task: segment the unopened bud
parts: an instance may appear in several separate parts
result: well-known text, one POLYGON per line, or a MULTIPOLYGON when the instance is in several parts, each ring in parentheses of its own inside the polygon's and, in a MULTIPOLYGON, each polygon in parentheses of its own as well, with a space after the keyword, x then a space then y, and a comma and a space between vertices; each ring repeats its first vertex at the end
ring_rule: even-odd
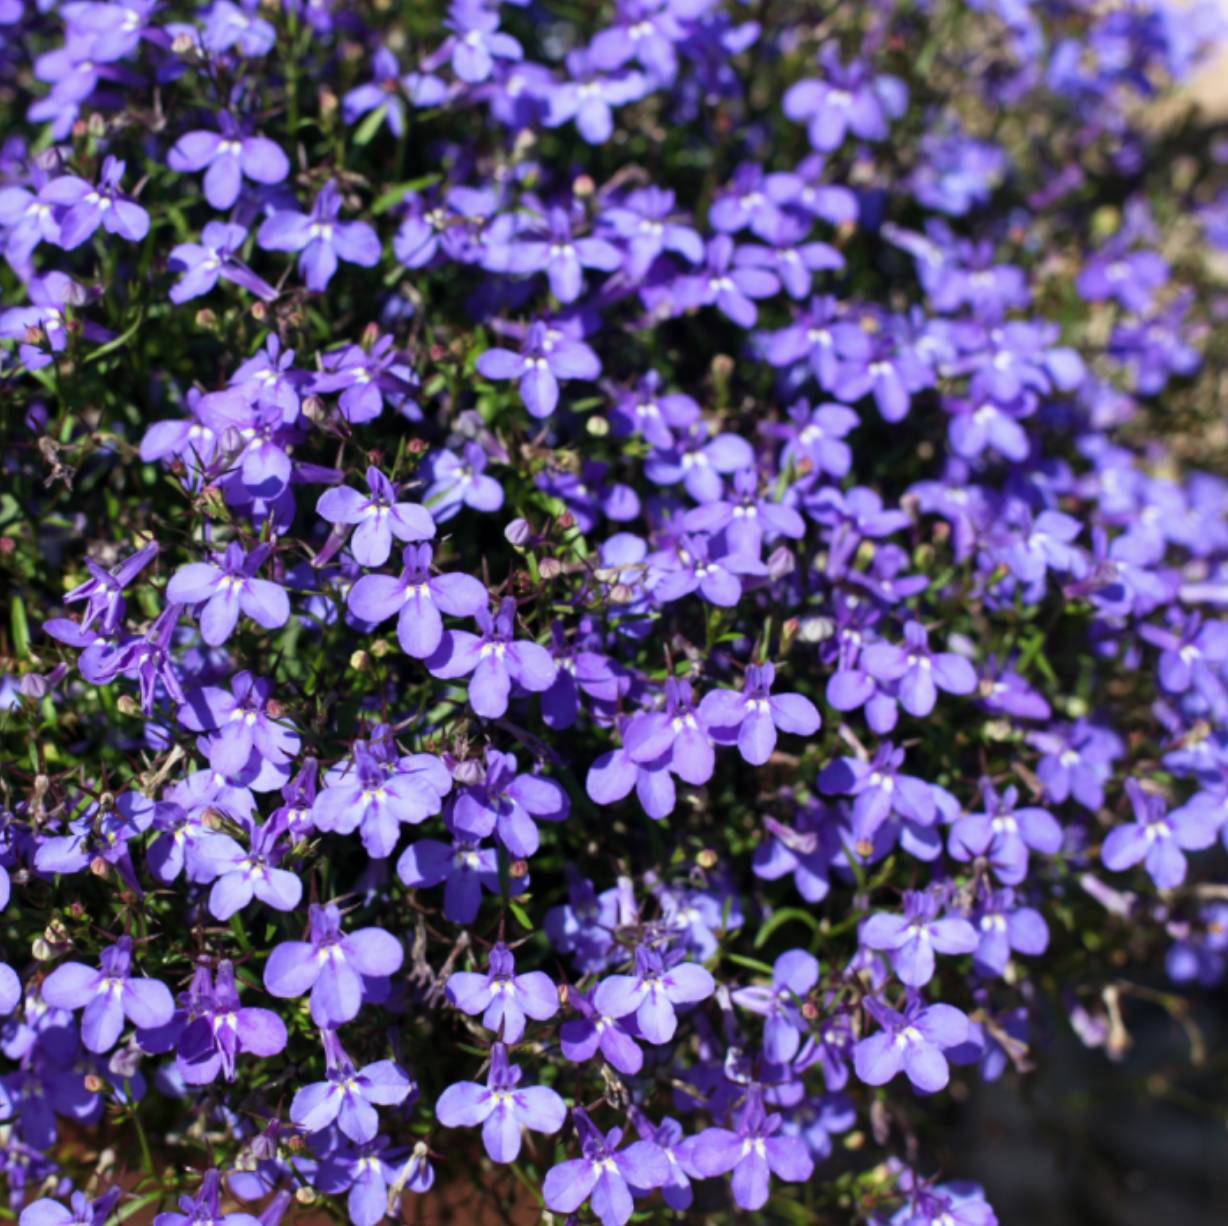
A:
POLYGON ((594 413, 588 416, 586 423, 586 429, 589 434, 598 437, 606 437, 610 432, 610 427, 608 419, 603 416, 594 413))
POLYGON ((257 299, 251 304, 250 313, 252 318, 258 322, 263 322, 267 319, 268 313, 268 307, 266 303, 257 299))
POLYGON ((50 944, 43 938, 39 937, 34 940, 31 945, 31 955, 36 961, 43 962, 49 961, 56 956, 56 952, 50 944))
POLYGON ((105 878, 108 874, 110 866, 106 860, 101 857, 96 856, 90 861, 89 870, 94 876, 101 878, 105 878))
POLYGON ((539 565, 539 572, 542 578, 549 580, 556 578, 563 572, 563 564, 559 559, 551 557, 543 559, 539 565))
POLYGON ((371 643, 370 649, 372 656, 378 659, 382 659, 392 651, 392 647, 386 639, 378 638, 371 643))
POLYGON ((84 1088, 88 1093, 95 1094, 99 1093, 104 1087, 103 1079, 95 1073, 89 1073, 84 1076, 83 1081, 84 1088))
POLYGON ((116 703, 117 707, 121 714, 132 717, 140 714, 141 710, 139 702, 131 695, 127 694, 123 694, 118 697, 116 703))
POLYGON ((529 871, 529 867, 527 861, 523 859, 519 859, 512 862, 509 867, 509 876, 514 879, 520 879, 525 877, 529 871))
POLYGON ((715 867, 718 862, 718 856, 715 850, 708 848, 703 848, 696 856, 696 863, 705 870, 709 870, 715 867))
POLYGON ((349 662, 350 668, 355 671, 363 671, 370 665, 370 655, 365 651, 360 649, 353 652, 350 657, 349 662))

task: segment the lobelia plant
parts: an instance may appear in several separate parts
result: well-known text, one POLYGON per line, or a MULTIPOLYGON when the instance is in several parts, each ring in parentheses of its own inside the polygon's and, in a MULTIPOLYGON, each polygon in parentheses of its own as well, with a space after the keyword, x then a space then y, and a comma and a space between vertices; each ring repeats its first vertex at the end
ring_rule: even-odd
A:
POLYGON ((0 0, 0 1213, 28 1226, 269 1226, 326 1216, 366 1226, 470 1198, 473 1221, 764 1220, 890 1226, 994 1226, 997 1189, 955 1127, 979 1081, 1019 1090, 1059 1034, 1114 1062, 1157 1008, 1187 1028, 1228 967, 1228 460, 1221 423, 1228 149, 1193 112, 1165 126, 1140 105, 1179 87, 1228 31, 1215 0, 1138 0, 1130 6, 1002 0, 816 7, 805 0, 453 0, 397 5, 329 0, 0 0))

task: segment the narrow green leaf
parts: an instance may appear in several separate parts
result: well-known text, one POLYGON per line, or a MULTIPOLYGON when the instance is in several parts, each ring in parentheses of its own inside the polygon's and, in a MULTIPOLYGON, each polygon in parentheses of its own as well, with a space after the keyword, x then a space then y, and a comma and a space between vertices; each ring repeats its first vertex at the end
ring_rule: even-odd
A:
POLYGON ((383 105, 366 115, 354 133, 353 142, 356 146, 361 147, 369 143, 374 137, 383 123, 387 113, 387 106, 383 105))
POLYGON ((792 921, 803 922, 816 933, 820 931, 819 921, 807 911, 794 907, 786 907, 775 911, 760 927, 755 937, 754 944, 755 949, 762 948, 777 929, 792 921))
POLYGON ((14 595, 10 603, 10 622, 14 653, 19 658, 28 658, 30 653, 30 635, 28 618, 24 602, 21 596, 14 595))

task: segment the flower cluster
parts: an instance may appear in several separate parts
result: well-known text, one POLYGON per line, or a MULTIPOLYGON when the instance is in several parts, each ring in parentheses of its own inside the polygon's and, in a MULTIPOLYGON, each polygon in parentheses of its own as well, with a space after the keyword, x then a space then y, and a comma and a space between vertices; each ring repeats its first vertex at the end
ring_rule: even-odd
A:
POLYGON ((1148 991, 1184 1017, 1179 988, 1220 984, 1228 972, 1228 484, 1211 347, 1228 308, 1209 249, 1228 249, 1223 161, 1142 117, 1140 99, 1185 77, 1222 32, 1214 0, 1098 4, 944 0, 913 8, 699 0, 437 0, 408 6, 316 0, 0 0, 0 579, 7 607, 0 645, 0 1185, 23 1226, 107 1226, 152 1205, 157 1226, 272 1226, 319 1207, 372 1226, 444 1183, 515 1163, 524 1205, 620 1226, 638 1210, 856 1212, 875 1226, 993 1226, 992 1189, 929 1177, 933 1120, 917 1100, 1032 1067, 1056 1024, 1121 1055, 1132 964, 1165 965, 1174 993, 1148 991))

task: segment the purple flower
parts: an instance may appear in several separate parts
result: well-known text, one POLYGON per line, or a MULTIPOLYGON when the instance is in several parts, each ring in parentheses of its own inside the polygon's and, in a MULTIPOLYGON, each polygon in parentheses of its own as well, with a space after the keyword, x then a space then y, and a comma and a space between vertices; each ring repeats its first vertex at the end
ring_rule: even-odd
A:
POLYGON ((1035 807, 1016 808, 1018 789, 1009 786, 1000 796, 987 782, 982 788, 986 811, 960 817, 951 828, 948 850, 954 859, 965 862, 975 856, 986 856, 997 878, 1005 884, 1016 885, 1023 881, 1027 872, 1030 849, 1046 855, 1055 855, 1060 851, 1063 837, 1060 825, 1048 811, 1035 807))
POLYGON ((591 995, 577 989, 569 991, 568 1004, 580 1014, 580 1018, 567 1020, 560 1028, 560 1044, 563 1055, 569 1060, 579 1064, 587 1063, 599 1051, 604 1059, 619 1072, 631 1076, 639 1072, 643 1064, 643 1054, 633 1037, 634 1019, 632 1015, 615 1018, 600 1012, 593 1002, 591 995))
POLYGON ((439 812, 451 785, 451 776, 436 756, 423 754, 400 758, 379 746, 356 742, 352 760, 343 761, 329 770, 311 808, 312 823, 319 830, 347 834, 360 827, 363 845, 373 859, 385 859, 394 852, 402 824, 417 825, 439 812))
POLYGON ((859 938, 862 945, 871 949, 889 952, 892 966, 900 981, 911 987, 920 988, 929 982, 935 971, 935 952, 954 955, 974 952, 978 945, 977 932, 966 918, 953 916, 938 918, 941 905, 940 897, 933 891, 910 891, 905 891, 903 916, 880 912, 871 915, 861 926, 859 938))
POLYGON ((855 1072, 863 1083, 876 1086, 888 1083, 903 1069, 916 1090, 923 1093, 933 1093, 945 1087, 949 1080, 949 1066, 943 1052, 964 1042, 968 1033, 968 1019, 960 1010, 943 1003, 927 1005, 921 999, 911 999, 902 1013, 892 1009, 870 996, 865 1002, 865 1008, 883 1029, 859 1041, 853 1051, 855 1072))
POLYGON ((838 271, 845 267, 844 257, 830 244, 818 241, 804 241, 809 233, 810 223, 783 214, 770 235, 771 246, 748 244, 738 247, 734 261, 742 266, 772 269, 787 294, 796 301, 810 295, 815 272, 838 271))
POLYGON ((298 1089, 290 1105, 290 1119, 307 1133, 316 1133, 335 1123, 342 1133, 354 1142, 363 1143, 374 1139, 378 1131, 379 1121, 376 1107, 398 1105, 406 1100, 415 1087, 403 1070, 392 1060, 377 1061, 358 1069, 346 1053, 333 1030, 325 1029, 323 1035, 327 1066, 327 1080, 307 1084, 298 1089))
POLYGON ((46 190, 50 182, 46 169, 36 159, 30 166, 30 188, 15 184, 0 188, 0 226, 8 230, 4 237, 4 254, 14 270, 28 268, 34 250, 44 241, 58 243, 60 235, 60 220, 66 208, 47 197, 46 190))
POLYGON ((648 559, 650 569, 647 584, 654 598, 663 605, 697 592, 705 602, 723 608, 734 608, 739 602, 743 593, 740 575, 767 575, 767 567, 757 557, 710 549, 708 538, 698 535, 684 537, 672 548, 654 552, 648 559))
POLYGON ((340 188, 331 180, 321 188, 309 214, 293 210, 277 211, 261 225, 256 240, 266 250, 300 252, 299 269, 308 289, 314 292, 324 292, 336 271, 339 260, 367 268, 375 267, 379 262, 381 251, 379 237, 373 228, 364 222, 341 222, 337 220, 342 202, 340 188))
MULTIPOLYGON (((73 308, 85 305, 91 297, 82 287, 61 272, 54 271, 42 276, 32 276, 25 286, 31 305, 14 307, 0 311, 0 337, 18 340, 20 359, 29 370, 39 370, 53 361, 51 354, 63 352, 67 345, 71 327, 77 322, 73 308)), ((87 339, 106 340, 111 334, 86 321, 81 324, 82 333, 87 339)))
POLYGON ((109 232, 135 243, 144 239, 150 228, 149 215, 145 210, 120 192, 119 185, 125 170, 125 162, 109 156, 104 160, 97 186, 72 175, 57 177, 46 185, 43 194, 49 203, 68 207, 61 220, 57 244, 65 250, 73 250, 90 238, 100 226, 109 232))
MULTIPOLYGON (((453 923, 470 925, 478 914, 483 890, 496 895, 501 893, 498 866, 498 852, 493 848, 482 848, 476 840, 457 837, 451 845, 430 839, 420 840, 407 846, 397 862, 396 871, 401 880, 409 887, 426 888, 445 883, 444 914, 453 923)), ((527 888, 527 878, 520 878, 510 883, 510 892, 513 896, 527 888)))
POLYGON ((174 172, 189 173, 205 170, 204 195, 209 204, 220 211, 231 208, 239 198, 242 177, 262 185, 273 185, 286 180, 290 170, 289 158, 275 142, 265 137, 244 134, 234 119, 224 110, 217 115, 221 133, 204 130, 191 131, 180 137, 167 155, 167 164, 174 172))
POLYGON ((902 115, 907 105, 907 89, 897 78, 884 76, 871 78, 863 63, 855 62, 846 67, 840 63, 838 48, 829 43, 820 54, 825 79, 806 78, 791 86, 783 97, 783 111, 789 119, 807 124, 812 148, 829 153, 843 142, 848 132, 863 140, 874 141, 885 139, 888 134, 888 119, 902 115))
POLYGON ((768 1200, 771 1174, 787 1182, 806 1182, 813 1172, 814 1163, 803 1141, 797 1136, 777 1135, 782 1119, 777 1114, 766 1115, 759 1094, 753 1092, 737 1115, 734 1130, 714 1127, 697 1134, 690 1142, 685 1152, 687 1162, 702 1177, 712 1177, 732 1171, 732 1188, 735 1202, 740 1208, 751 1211, 759 1210, 768 1200))
POLYGON ((678 1026, 674 1005, 695 1003, 708 998, 717 989, 713 977, 705 968, 695 963, 681 962, 678 956, 664 957, 657 951, 641 944, 636 950, 634 975, 611 975, 597 985, 593 998, 594 1007, 603 1015, 618 1018, 634 1013, 639 1033, 650 1043, 659 1044, 669 1042, 678 1026))
POLYGON ((376 1226, 388 1216, 391 1198, 393 1217, 399 1216, 398 1191, 405 1186, 416 1192, 425 1192, 433 1185, 434 1170, 417 1149, 403 1162, 405 1151, 391 1151, 387 1137, 381 1136, 355 1147, 333 1143, 330 1134, 325 1133, 322 1157, 313 1183, 322 1191, 335 1195, 348 1190, 346 1206, 352 1226, 376 1226), (391 1188, 397 1188, 397 1194, 390 1197, 391 1188))
POLYGON ((650 1141, 636 1141, 619 1151, 622 1130, 614 1127, 603 1137, 580 1107, 572 1112, 584 1157, 556 1164, 546 1174, 542 1189, 546 1205, 556 1213, 572 1214, 587 1200, 603 1226, 622 1226, 631 1217, 634 1207, 632 1190, 642 1193, 662 1185, 669 1179, 669 1163, 659 1146, 650 1141))
POLYGON ((989 891, 974 913, 980 941, 973 955, 973 964, 980 973, 991 976, 1003 976, 1013 951, 1035 957, 1045 952, 1049 941, 1048 927, 1042 915, 1034 908, 1017 905, 1015 892, 1008 888, 998 891, 989 891))
POLYGON ((1184 694, 1192 688, 1210 705, 1222 704, 1226 692, 1220 675, 1224 663, 1228 658, 1228 621, 1203 621, 1195 615, 1176 627, 1176 632, 1152 625, 1142 625, 1139 629, 1140 636, 1160 650, 1158 677, 1161 686, 1169 694, 1184 694))
POLYGON ((513 215, 504 215, 493 224, 488 233, 483 266, 492 271, 524 274, 545 271, 552 292, 561 303, 573 303, 584 290, 584 268, 612 272, 624 263, 621 251, 605 239, 598 237, 574 237, 571 220, 566 210, 559 207, 550 207, 541 223, 525 225, 513 215), (514 227, 510 236, 503 231, 514 227))
POLYGON ((531 415, 538 418, 550 417, 559 402, 559 380, 594 380, 601 374, 601 364, 594 352, 581 341, 572 339, 538 320, 527 329, 520 353, 497 347, 486 350, 477 361, 477 371, 490 380, 518 379, 522 402, 531 415))
POLYGON ((78 962, 65 962, 50 974, 41 986, 42 999, 51 1007, 72 1010, 84 1008, 81 1024, 82 1042, 89 1051, 100 1053, 108 1052, 119 1039, 125 1017, 140 1028, 155 1028, 168 1024, 174 1012, 174 1000, 166 985, 155 979, 132 976, 131 971, 133 941, 122 936, 116 944, 104 948, 100 956, 101 969, 97 970, 78 962))
POLYGON ((504 498, 502 489, 495 479, 485 474, 489 457, 479 444, 471 442, 464 445, 462 457, 446 450, 435 454, 428 465, 432 481, 423 499, 438 523, 452 518, 464 505, 483 512, 495 512, 502 507, 504 498))
POLYGON ((496 1163, 514 1162, 520 1153, 522 1132, 525 1128, 545 1134, 554 1134, 562 1128, 567 1112, 564 1102, 554 1090, 544 1086, 520 1086, 522 1074, 518 1066, 510 1064, 505 1044, 497 1041, 492 1048, 486 1086, 473 1082, 456 1082, 446 1088, 436 1103, 436 1117, 448 1128, 482 1126, 483 1143, 488 1156, 496 1163))
POLYGON ((638 766, 667 768, 687 782, 697 786, 706 783, 713 774, 715 757, 712 739, 694 704, 691 683, 671 678, 666 682, 665 707, 662 711, 637 713, 624 728, 623 743, 629 761, 638 766))
POLYGON ((660 254, 673 251, 693 264, 702 263, 704 256, 704 243, 697 230, 675 219, 675 192, 656 187, 645 187, 629 193, 625 199, 602 210, 599 216, 601 226, 622 240, 625 248, 624 267, 627 276, 637 282, 643 280, 660 254))
POLYGON ((167 586, 167 599, 183 605, 203 605, 200 615, 201 634, 206 643, 215 646, 225 643, 233 632, 241 612, 266 629, 276 629, 286 624, 290 611, 287 593, 280 584, 254 577, 271 553, 269 546, 259 546, 248 555, 238 542, 232 542, 218 561, 188 564, 175 572, 167 586))
POLYGON ((370 992, 369 981, 388 977, 400 969, 404 955, 400 943, 389 933, 377 927, 361 928, 345 936, 341 930, 341 913, 335 904, 310 905, 309 941, 285 941, 274 948, 265 965, 263 979, 266 989, 275 996, 292 999, 310 991, 311 1016, 320 1028, 332 1028, 354 1019, 360 1009, 365 991, 370 992))
POLYGON ((179 1200, 179 1212, 167 1212, 158 1214, 154 1219, 154 1226, 261 1226, 259 1219, 242 1212, 223 1214, 220 1207, 221 1176, 218 1170, 209 1170, 205 1175, 200 1189, 195 1197, 184 1195, 179 1200))
MULTIPOLYGON (((56 1200, 45 1198, 36 1199, 22 1209, 18 1226, 104 1226, 122 1193, 121 1187, 112 1187, 92 1202, 84 1193, 75 1190, 70 1196, 70 1209, 56 1200)), ((234 1226, 245 1226, 241 1222, 234 1226)))
MULTIPOLYGON (((220 1072, 228 1082, 237 1079, 237 1054, 245 1053, 261 1057, 273 1056, 284 1050, 287 1040, 286 1027, 277 1014, 267 1009, 241 1006, 232 963, 224 959, 217 967, 216 982, 210 985, 207 967, 198 968, 194 991, 189 993, 189 1015, 177 1041, 176 1066, 188 1085, 210 1085, 220 1072)), ((143 1046, 148 1046, 148 1037, 144 1033, 137 1035, 143 1046)))
POLYGON ((394 615, 398 617, 397 633, 402 649, 409 655, 419 659, 429 658, 440 645, 444 633, 441 613, 459 617, 474 617, 488 606, 488 594, 481 582, 472 576, 459 573, 429 574, 434 552, 429 545, 407 546, 402 555, 405 568, 398 579, 385 575, 363 575, 351 588, 347 597, 347 607, 354 616, 375 625, 394 615))
POLYGON ((556 677, 557 668, 547 649, 532 641, 514 639, 516 610, 515 600, 509 597, 504 599, 493 619, 487 609, 479 609, 475 615, 481 634, 476 635, 466 631, 445 631, 440 645, 426 660, 426 666, 434 677, 450 680, 472 674, 469 684, 469 699, 474 711, 483 718, 497 719, 505 714, 513 681, 526 690, 540 692, 549 689, 556 677))
POLYGON ((827 795, 854 795, 853 817, 858 839, 872 839, 879 827, 894 813, 904 819, 926 827, 933 821, 936 813, 934 796, 929 784, 920 778, 902 773, 905 752, 888 743, 882 743, 870 762, 848 757, 836 759, 821 771, 818 780, 819 790, 827 795))
POLYGON ((538 851, 539 835, 533 819, 556 821, 564 820, 569 812, 568 796, 556 782, 536 775, 519 773, 516 757, 488 747, 485 759, 485 775, 481 782, 462 787, 456 794, 449 810, 449 827, 459 834, 478 839, 494 834, 515 858, 526 858, 538 851))
POLYGON ((889 1220, 889 1226, 998 1226, 998 1218, 985 1199, 982 1189, 976 1185, 962 1182, 934 1186, 924 1185, 912 1170, 904 1170, 897 1185, 906 1202, 889 1220))
POLYGON ((209 8, 201 38, 203 49, 216 55, 237 48, 240 55, 248 58, 266 55, 276 44, 276 30, 270 22, 256 15, 255 6, 250 3, 236 4, 228 0, 215 0, 209 8))
POLYGON ((719 234, 708 242, 706 250, 706 268, 696 275, 685 275, 676 281, 675 300, 681 310, 713 305, 736 324, 744 328, 753 328, 759 315, 752 299, 770 298, 780 290, 780 283, 775 273, 762 269, 735 262, 737 250, 732 239, 726 234, 719 234))
POLYGON ((254 754, 276 768, 288 767, 301 748, 301 738, 271 695, 272 685, 267 679, 257 678, 245 670, 233 676, 230 692, 219 687, 207 686, 191 691, 177 713, 180 721, 188 730, 213 734, 209 744, 210 766, 227 778, 240 775, 254 754))
POLYGON ((356 525, 350 543, 355 559, 363 566, 375 567, 384 564, 390 556, 393 538, 405 542, 421 542, 435 537, 435 523, 428 511, 418 503, 398 502, 395 487, 377 467, 367 468, 366 478, 370 493, 367 498, 349 486, 341 486, 325 491, 316 503, 316 513, 332 524, 356 525))
POLYGON ((689 495, 700 503, 720 500, 724 490, 721 474, 730 474, 754 467, 755 455, 753 447, 740 435, 729 433, 710 434, 706 424, 696 422, 681 439, 667 446, 655 448, 645 463, 644 471, 649 480, 660 485, 670 485, 681 482, 689 495))
POLYGON ((544 123, 548 128, 558 127, 574 119, 580 135, 589 144, 602 145, 613 135, 613 108, 641 99, 650 91, 650 85, 644 75, 636 71, 622 71, 606 76, 590 53, 576 48, 567 54, 566 68, 569 79, 553 87, 548 94, 549 110, 544 123))
POLYGON ((1174 889, 1185 880, 1187 869, 1185 851, 1205 849, 1213 844, 1222 821, 1222 814, 1209 806, 1192 804, 1168 811, 1163 797, 1147 791, 1134 779, 1128 778, 1125 784, 1136 820, 1111 830, 1104 842, 1100 855, 1106 867, 1117 873, 1142 862, 1158 889, 1174 889))
POLYGON ((365 114, 382 109, 392 134, 400 138, 406 129, 405 95, 413 105, 421 107, 438 105, 446 100, 448 89, 442 80, 429 74, 411 73, 402 75, 395 55, 387 47, 379 46, 372 56, 372 80, 347 91, 342 99, 342 113, 347 124, 354 124, 365 114))
POLYGON ((16 1009, 21 1000, 22 994, 22 987, 20 978, 13 968, 6 963, 0 963, 0 1017, 6 1017, 16 1009))
POLYGON ((743 759, 754 766, 768 761, 775 747, 777 730, 809 737, 819 730, 821 721, 818 711, 808 699, 798 693, 770 694, 775 675, 774 665, 766 663, 747 667, 742 693, 723 689, 711 691, 701 701, 698 708, 699 718, 718 744, 736 744, 743 759))
POLYGON ((1124 753, 1124 745, 1113 730, 1080 719, 1073 725, 1056 727, 1030 733, 1027 741, 1042 753, 1035 772, 1044 787, 1046 800, 1059 804, 1071 798, 1094 814, 1104 804, 1104 784, 1111 775, 1113 762, 1124 753))
POLYGON ((386 397, 395 405, 403 404, 416 385, 414 373, 403 360, 404 356, 395 349, 393 337, 386 335, 379 338, 369 349, 358 345, 350 345, 323 356, 324 370, 312 379, 311 390, 318 393, 341 392, 338 403, 342 416, 352 424, 361 424, 375 419, 381 414, 386 397))
MULTIPOLYGON (((851 363, 856 370, 868 360, 871 349, 870 336, 857 322, 842 317, 840 305, 834 297, 827 295, 812 298, 808 307, 796 316, 793 324, 779 331, 760 333, 763 352, 768 362, 777 367, 797 367, 804 362, 823 390, 832 391, 842 380, 844 363, 851 363)), ((860 420, 854 413, 849 430, 860 420)), ((840 437, 849 431, 841 430, 840 437)))
POLYGON ((910 621, 904 626, 905 641, 904 645, 892 645, 880 641, 866 646, 861 653, 862 664, 866 671, 880 680, 898 685, 899 701, 906 711, 917 717, 929 716, 935 706, 938 689, 957 695, 969 695, 977 688, 977 676, 972 664, 964 657, 951 652, 934 652, 929 648, 927 631, 917 621, 910 621))
POLYGON ((482 1024, 503 1042, 516 1044, 524 1034, 526 1018, 545 1020, 554 1016, 560 1007, 555 983, 542 971, 533 971, 516 975, 514 955, 501 941, 492 947, 489 954, 488 972, 484 975, 473 972, 454 972, 446 983, 447 998, 457 1008, 469 1015, 483 1014, 482 1024))
POLYGON ((92 577, 65 594, 63 600, 65 605, 85 601, 85 609, 80 624, 82 630, 87 629, 97 620, 100 632, 111 633, 122 625, 125 611, 124 590, 160 552, 160 545, 155 541, 151 541, 130 555, 110 573, 90 558, 85 558, 85 564, 92 577))
POLYGON ((250 826, 250 851, 246 850, 231 836, 218 832, 202 845, 198 859, 200 881, 213 881, 209 899, 209 911, 217 920, 225 921, 248 905, 254 896, 277 911, 293 911, 299 906, 302 894, 302 882, 296 874, 277 866, 286 849, 283 845, 284 828, 274 819, 270 819, 266 824, 250 826))
POLYGON ((663 5, 657 0, 623 0, 617 7, 614 24, 596 32, 590 47, 592 61, 600 69, 607 70, 620 68, 629 61, 636 60, 660 82, 668 83, 675 75, 678 64, 674 45, 685 38, 685 28, 668 4, 663 5))
POLYGON ((237 257, 247 239, 247 228, 236 224, 215 221, 205 224, 199 243, 178 244, 169 252, 169 268, 184 275, 171 289, 169 296, 172 303, 181 304, 211 291, 219 279, 230 281, 267 302, 277 298, 277 291, 255 273, 237 257))
POLYGON ((453 0, 444 24, 454 32, 439 51, 449 56, 453 70, 459 79, 469 84, 479 84, 491 76, 496 59, 517 61, 523 57, 523 49, 515 38, 499 30, 499 13, 490 10, 482 0, 453 0))
POLYGON ((799 1003, 817 986, 820 968, 817 959, 805 951, 794 949, 781 954, 774 962, 772 986, 753 986, 737 989, 730 994, 732 999, 739 1007, 765 1017, 763 1042, 764 1054, 773 1064, 788 1064, 796 1055, 808 1025, 802 1016, 799 1003))
POLYGON ((1077 276, 1075 284, 1080 295, 1088 301, 1093 302, 1115 299, 1127 309, 1140 313, 1149 310, 1155 293, 1168 282, 1170 270, 1167 261, 1158 253, 1145 250, 1125 252, 1119 242, 1114 242, 1087 261, 1077 276))

